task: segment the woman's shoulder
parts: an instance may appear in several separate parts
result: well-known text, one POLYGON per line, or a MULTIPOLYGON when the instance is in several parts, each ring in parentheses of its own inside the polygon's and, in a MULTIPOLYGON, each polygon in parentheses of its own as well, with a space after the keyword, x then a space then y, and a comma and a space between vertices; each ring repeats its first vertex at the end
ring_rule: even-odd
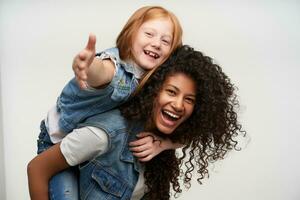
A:
POLYGON ((127 122, 125 118, 122 115, 119 109, 113 109, 104 113, 98 114, 88 118, 84 122, 79 125, 82 126, 93 126, 104 130, 105 132, 110 133, 118 132, 120 130, 125 130, 127 127, 127 122))

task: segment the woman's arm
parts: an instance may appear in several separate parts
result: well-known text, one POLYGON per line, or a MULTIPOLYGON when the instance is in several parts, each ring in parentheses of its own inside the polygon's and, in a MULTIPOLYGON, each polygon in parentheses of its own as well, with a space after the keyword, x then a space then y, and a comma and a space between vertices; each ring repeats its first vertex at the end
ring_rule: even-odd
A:
POLYGON ((30 195, 32 200, 48 200, 48 184, 51 177, 60 171, 65 169, 70 166, 74 166, 91 159, 94 157, 103 153, 107 150, 108 146, 108 138, 106 133, 101 129, 94 127, 83 127, 78 129, 75 129, 65 137, 63 139, 60 143, 53 146, 47 150, 42 153, 38 155, 29 163, 27 168, 28 176, 28 180, 30 195))
POLYGON ((86 82, 90 86, 96 88, 103 86, 110 83, 115 73, 115 66, 111 60, 102 60, 96 57, 95 56, 95 52, 96 36, 90 33, 88 42, 85 48, 76 55, 73 61, 72 67, 76 77, 78 83, 81 88, 86 88, 86 82))
POLYGON ((29 163, 27 167, 28 181, 29 189, 31 200, 48 200, 48 183, 51 177, 60 171, 69 167, 69 166, 60 150, 60 144, 58 143, 53 146, 47 150, 38 155, 33 159, 29 163))
POLYGON ((165 139, 161 138, 150 132, 142 132, 137 135, 138 139, 135 141, 129 143, 130 149, 133 153, 133 155, 137 157, 141 162, 145 162, 150 160, 157 155, 163 151, 169 149, 175 149, 183 147, 183 145, 179 143, 174 143, 169 139, 165 139))

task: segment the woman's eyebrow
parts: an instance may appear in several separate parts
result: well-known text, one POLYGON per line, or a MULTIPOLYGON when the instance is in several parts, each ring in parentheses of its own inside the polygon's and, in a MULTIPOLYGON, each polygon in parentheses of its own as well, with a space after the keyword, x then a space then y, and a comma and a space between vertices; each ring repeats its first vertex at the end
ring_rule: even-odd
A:
MULTIPOLYGON (((170 84, 166 84, 167 87, 171 87, 177 91, 180 91, 180 89, 174 85, 170 84)), ((195 93, 191 93, 186 96, 189 96, 196 97, 196 94, 195 93)))
POLYGON ((191 93, 187 95, 190 96, 196 97, 196 94, 195 93, 191 93))
POLYGON ((176 90, 179 91, 179 88, 174 85, 170 84, 166 84, 166 87, 171 87, 176 90))

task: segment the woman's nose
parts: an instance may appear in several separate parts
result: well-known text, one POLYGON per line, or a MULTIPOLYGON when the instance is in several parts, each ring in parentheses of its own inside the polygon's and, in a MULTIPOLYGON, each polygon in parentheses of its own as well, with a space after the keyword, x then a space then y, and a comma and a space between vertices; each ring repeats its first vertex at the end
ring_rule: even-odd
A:
POLYGON ((174 108, 177 112, 181 112, 182 111, 184 107, 183 103, 183 99, 178 97, 179 98, 174 99, 173 104, 172 104, 174 108))

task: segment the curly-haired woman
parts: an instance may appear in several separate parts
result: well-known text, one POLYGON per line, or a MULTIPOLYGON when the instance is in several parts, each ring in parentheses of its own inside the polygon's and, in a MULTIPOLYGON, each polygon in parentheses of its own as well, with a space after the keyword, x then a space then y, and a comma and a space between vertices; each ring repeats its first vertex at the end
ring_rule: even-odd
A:
MULTIPOLYGON (((198 182, 208 174, 208 163, 222 158, 229 150, 236 149, 237 143, 235 137, 244 132, 237 120, 237 115, 235 108, 238 104, 234 91, 234 87, 229 78, 224 74, 219 66, 213 63, 212 59, 187 46, 183 46, 176 51, 151 77, 137 95, 120 108, 91 117, 80 125, 92 127, 91 132, 103 133, 102 141, 95 141, 95 137, 80 139, 78 145, 68 148, 69 152, 62 153, 58 144, 39 155, 30 163, 28 172, 30 191, 39 194, 39 189, 32 186, 41 186, 48 181, 53 174, 69 166, 69 163, 78 164, 85 160, 73 161, 74 154, 80 154, 82 147, 91 149, 90 153, 94 158, 80 165, 80 198, 88 199, 170 199, 170 185, 177 194, 181 192, 180 185, 177 178, 182 174, 185 185, 189 185, 192 177, 192 173, 195 168, 199 175, 198 182), (161 137, 170 139, 174 143, 184 144, 182 157, 177 157, 174 150, 165 150, 150 161, 143 163, 138 162, 134 157, 128 144, 136 138, 140 131, 149 131, 161 137), (180 166, 183 162, 186 167, 184 173, 180 173, 180 166), (104 147, 95 153, 95 149, 100 146, 104 147), (40 176, 39 180, 35 180, 35 176, 40 176), (31 183, 34 180, 40 183, 31 183)), ((68 141, 80 136, 80 131, 76 134, 69 134, 60 145, 68 145, 68 141)), ((139 147, 133 147, 137 152, 139 147)))

